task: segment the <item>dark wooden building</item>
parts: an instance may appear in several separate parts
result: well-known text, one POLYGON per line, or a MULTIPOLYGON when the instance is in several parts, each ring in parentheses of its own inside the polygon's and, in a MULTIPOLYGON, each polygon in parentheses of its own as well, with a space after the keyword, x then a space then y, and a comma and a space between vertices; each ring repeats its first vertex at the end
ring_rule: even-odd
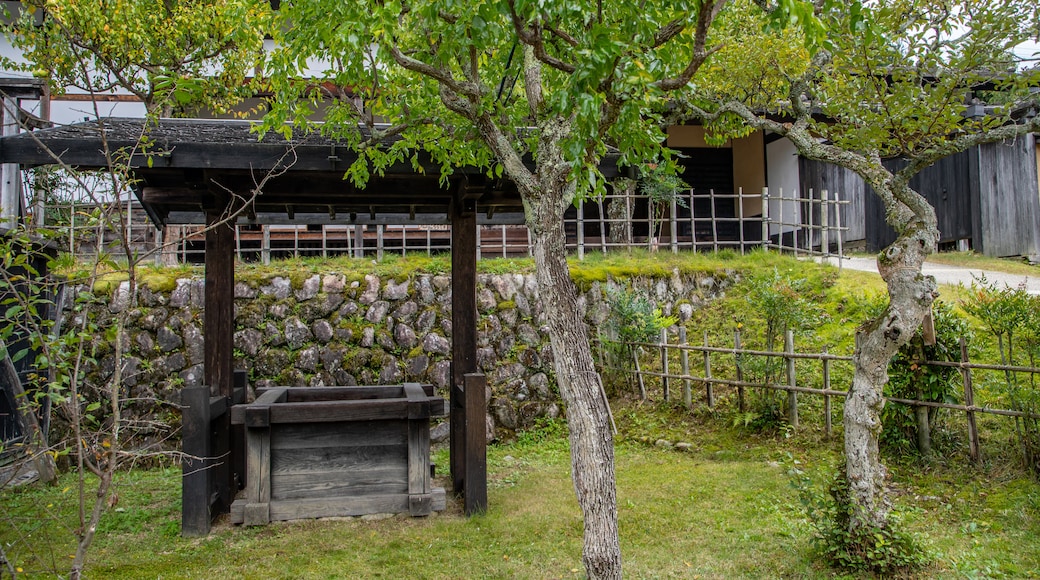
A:
MULTIPOLYGON (((969 248, 985 255, 995 257, 1040 255, 1040 170, 1037 135, 1027 134, 1017 139, 981 145, 943 159, 924 170, 911 180, 910 186, 926 197, 936 210, 941 246, 963 249, 969 248)), ((868 251, 878 251, 895 241, 895 233, 885 222, 882 202, 859 176, 848 170, 821 162, 799 159, 800 188, 804 192, 825 190, 838 193, 851 201, 843 221, 848 227, 845 237, 846 246, 857 245, 868 251)), ((898 168, 902 161, 894 159, 885 163, 891 168, 898 168)))

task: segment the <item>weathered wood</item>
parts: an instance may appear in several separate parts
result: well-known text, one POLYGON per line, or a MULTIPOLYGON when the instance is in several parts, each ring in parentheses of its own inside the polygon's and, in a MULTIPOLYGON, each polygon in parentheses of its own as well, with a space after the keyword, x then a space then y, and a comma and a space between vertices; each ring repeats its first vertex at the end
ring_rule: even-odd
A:
MULTIPOLYGON (((306 499, 278 501, 271 504, 269 516, 271 521, 283 521, 296 519, 330 517, 347 517, 378 513, 398 513, 409 512, 411 498, 403 494, 387 494, 355 497, 339 497, 323 499, 306 499)), ((444 488, 434 488, 429 495, 431 511, 443 511, 446 507, 446 496, 444 488)), ((231 521, 238 524, 243 523, 244 502, 238 501, 232 508, 231 521)))
MULTIPOLYGON (((681 347, 681 357, 682 373, 684 377, 688 377, 690 373, 689 360, 689 351, 685 348, 687 345, 687 330, 685 326, 679 326, 679 343, 681 347)), ((692 409, 692 392, 690 379, 683 378, 683 398, 684 404, 687 409, 692 409)))
MULTIPOLYGON (((715 400, 712 380, 712 376, 710 356, 710 352, 705 350, 703 354, 705 377, 705 386, 706 402, 708 407, 713 410, 715 406, 715 400)), ((704 346, 709 346, 707 330, 705 331, 703 336, 704 346)))
MULTIPOLYGON (((967 407, 966 414, 968 429, 969 449, 970 457, 974 463, 981 464, 980 441, 976 421, 975 412, 970 409, 974 406, 974 395, 971 368, 967 367, 962 367, 962 372, 964 388, 964 396, 965 406, 967 407)), ((969 358, 966 340, 962 337, 960 340, 961 363, 969 363, 969 358)))
POLYGON ((246 429, 247 461, 246 509, 243 524, 248 525, 264 525, 270 521, 269 509, 271 500, 271 451, 270 447, 271 437, 271 428, 267 427, 251 428, 246 429))
POLYGON ((348 470, 337 471, 270 474, 270 495, 268 501, 273 500, 332 497, 387 493, 408 494, 408 468, 405 456, 395 464, 384 462, 369 465, 357 466, 348 470))
MULTIPOLYGON (((832 417, 832 401, 830 395, 824 395, 825 434, 827 438, 831 438, 833 434, 832 417)), ((830 359, 825 356, 829 353, 826 347, 821 351, 824 356, 822 360, 822 378, 824 391, 830 390, 830 359)))
POLYGON ((302 449, 340 448, 355 446, 367 447, 380 446, 404 446, 407 441, 407 433, 403 421, 397 420, 385 421, 349 421, 333 423, 302 423, 278 425, 279 437, 272 442, 272 449, 302 449), (329 437, 329 433, 335 433, 336 437, 329 437))
MULTIPOLYGON (((404 397, 404 387, 400 385, 379 386, 323 387, 319 388, 303 387, 269 387, 256 389, 258 398, 271 389, 286 389, 287 398, 285 402, 334 401, 399 398, 404 397)), ((427 396, 432 396, 436 393, 433 385, 423 383, 420 387, 427 396)))
POLYGON ((440 505, 432 487, 430 461, 429 417, 434 413, 444 415, 444 399, 427 394, 429 390, 419 383, 381 389, 383 395, 399 395, 385 400, 372 399, 334 400, 331 395, 349 396, 343 388, 312 387, 299 391, 313 391, 302 397, 292 388, 265 389, 254 403, 234 407, 232 411, 238 421, 246 424, 249 464, 245 497, 234 504, 232 521, 249 525, 263 524, 272 519, 342 515, 344 510, 352 515, 392 510, 424 516, 440 505), (321 512, 321 505, 332 506, 333 512, 321 512))
POLYGON ((643 401, 647 400, 647 393, 642 371, 641 371, 637 347, 630 347, 634 363, 640 396, 643 401))
MULTIPOLYGON (((741 349, 741 334, 739 329, 734 332, 734 360, 736 376, 736 380, 741 383, 743 382, 743 371, 742 358, 740 353, 741 349)), ((738 408, 741 413, 745 412, 746 408, 745 393, 745 387, 741 385, 737 387, 738 393, 738 408)), ((763 201, 763 212, 768 207, 765 201, 763 201)))
MULTIPOLYGON (((355 442, 355 445, 308 448, 301 448, 281 446, 277 447, 272 446, 271 469, 273 475, 297 473, 321 473, 333 471, 347 471, 381 465, 400 465, 407 456, 403 445, 362 445, 355 442)), ((283 429, 278 429, 276 440, 287 439, 283 429)), ((326 439, 333 439, 326 434, 326 439)))
POLYGON ((483 374, 470 373, 464 376, 465 383, 466 411, 465 437, 466 445, 465 450, 466 458, 464 510, 467 516, 487 512, 486 428, 486 379, 483 374))
MULTIPOLYGON (((212 395, 223 397, 230 400, 234 394, 233 363, 234 261, 234 230, 228 223, 222 223, 224 207, 214 207, 207 212, 207 225, 211 227, 206 234, 206 241, 204 341, 204 383, 210 387, 212 395)), ((230 416, 226 413, 214 418, 214 437, 211 450, 212 455, 224 457, 223 461, 215 463, 211 468, 216 471, 215 478, 218 483, 216 509, 218 513, 226 512, 234 497, 236 485, 235 475, 231 468, 230 454, 232 446, 230 416)))
MULTIPOLYGON (((789 389, 787 406, 789 423, 793 429, 797 429, 799 425, 797 391, 789 389)), ((787 386, 796 388, 795 358, 786 355, 786 370, 787 386)), ((785 339, 785 354, 789 355, 794 353, 794 340, 793 331, 788 330, 786 334, 785 339)))
MULTIPOLYGON (((431 480, 430 465, 430 444, 429 421, 424 417, 414 417, 410 415, 408 423, 407 474, 407 492, 409 496, 409 511, 412 516, 419 516, 428 515, 433 506, 430 498, 431 480)), ((410 403, 420 402, 426 399, 426 395, 418 384, 407 384, 404 388, 410 403)))
POLYGON ((661 381, 664 401, 669 401, 670 397, 669 359, 668 354, 668 347, 667 328, 662 328, 660 332, 660 353, 662 369, 662 373, 661 381))
POLYGON ((452 381, 450 389, 450 467, 454 493, 466 495, 465 475, 467 468, 466 416, 467 410, 464 389, 464 376, 477 370, 476 359, 477 341, 476 272, 477 240, 477 230, 475 201, 467 195, 465 180, 456 190, 452 205, 452 361, 451 365, 452 381))
POLYGON ((208 386, 186 388, 181 390, 182 426, 182 450, 184 454, 182 461, 182 499, 181 532, 183 536, 190 537, 202 536, 208 534, 211 526, 210 499, 210 479, 213 474, 209 471, 210 443, 210 390, 208 386))

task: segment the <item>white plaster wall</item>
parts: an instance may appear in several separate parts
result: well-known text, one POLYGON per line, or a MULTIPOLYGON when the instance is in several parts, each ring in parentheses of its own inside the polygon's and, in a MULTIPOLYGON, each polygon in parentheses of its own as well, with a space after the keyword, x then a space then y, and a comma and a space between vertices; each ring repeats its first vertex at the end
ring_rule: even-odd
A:
MULTIPOLYGON (((769 204, 768 211, 771 220, 779 220, 782 216, 784 223, 798 223, 799 211, 799 204, 791 199, 797 196, 799 189, 799 174, 797 149, 788 139, 783 138, 766 144, 767 172, 767 181, 769 197, 769 204), (781 195, 789 200, 781 203, 780 199, 781 195)), ((770 235, 780 234, 780 228, 776 225, 770 224, 770 235)), ((782 231, 787 232, 794 230, 794 226, 785 226, 782 231)))

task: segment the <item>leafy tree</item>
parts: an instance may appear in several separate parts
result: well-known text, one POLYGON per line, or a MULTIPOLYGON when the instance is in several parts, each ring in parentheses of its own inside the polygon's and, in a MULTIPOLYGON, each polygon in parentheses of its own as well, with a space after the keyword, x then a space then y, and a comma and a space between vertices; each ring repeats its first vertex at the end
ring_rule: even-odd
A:
POLYGON ((731 39, 710 63, 731 73, 720 84, 691 86, 676 109, 701 120, 719 136, 759 129, 788 137, 805 157, 839 165, 858 173, 883 201, 888 224, 897 232, 897 240, 878 255, 879 271, 888 286, 889 305, 880 316, 863 327, 855 354, 855 374, 844 412, 846 471, 853 511, 849 527, 885 527, 890 505, 884 490, 885 471, 877 450, 888 361, 913 335, 937 295, 934 278, 921 275, 921 264, 936 248, 939 234, 933 207, 908 184, 913 176, 939 159, 982 143, 998 141, 1040 130, 1040 117, 1022 118, 1020 113, 1040 104, 1040 95, 1027 89, 1040 83, 1040 68, 1017 70, 1012 49, 1035 35, 1040 6, 1033 1, 923 3, 907 0, 881 3, 819 2, 816 15, 823 27, 801 35, 803 46, 789 41, 799 37, 798 31, 774 32, 754 10, 736 11, 716 29, 720 40, 731 39), (965 105, 980 86, 1000 94, 986 116, 965 117, 965 105), (895 171, 885 168, 883 158, 902 157, 907 163, 895 171))
MULTIPOLYGON (((25 62, 3 61, 4 67, 21 69, 48 79, 54 92, 74 89, 89 95, 97 118, 99 95, 127 91, 140 99, 152 117, 197 107, 220 111, 233 106, 249 89, 245 79, 262 51, 264 19, 270 12, 267 3, 233 2, 115 0, 101 4, 79 0, 31 0, 21 3, 19 15, 2 31, 24 55, 25 62)), ((132 308, 137 302, 137 266, 150 256, 136 254, 123 226, 126 218, 121 200, 132 180, 130 161, 133 151, 104 150, 109 166, 91 175, 61 163, 59 152, 50 152, 60 170, 53 186, 71 186, 95 209, 90 218, 97 221, 97 258, 67 283, 77 289, 73 307, 81 309, 61 334, 51 334, 52 327, 27 319, 18 330, 30 336, 42 354, 35 361, 46 386, 40 391, 53 401, 56 414, 68 423, 69 437, 55 452, 68 455, 79 476, 77 524, 71 526, 77 545, 69 564, 68 578, 81 578, 101 517, 119 500, 114 483, 120 467, 142 456, 125 445, 135 427, 123 413, 131 368, 124 356, 130 342, 125 332, 126 316, 116 316, 103 324, 87 314, 86 304, 100 299, 92 290, 103 275, 127 278, 116 292, 132 308), (104 382, 92 393, 83 385, 84 377, 97 370, 104 382), (96 475, 96 487, 91 490, 89 474, 96 475), (117 240, 112 248, 105 245, 106 237, 117 240)), ((40 293, 27 293, 23 309, 42 308, 46 299, 40 293)), ((149 124, 145 124, 134 151, 147 149, 149 124)), ((61 232, 39 231, 51 237, 61 232)), ((105 120, 96 118, 100 130, 105 120)))
MULTIPOLYGON (((278 130, 313 128, 309 119, 317 111, 319 98, 331 100, 324 109, 322 131, 345 140, 363 155, 346 173, 357 185, 395 161, 411 159, 422 149, 440 163, 445 178, 460 165, 482 168, 492 177, 504 176, 516 184, 525 205, 526 221, 532 236, 539 289, 544 302, 550 306, 548 320, 560 390, 567 405, 575 489, 585 520, 584 564, 591 578, 621 577, 612 437, 607 408, 565 258, 563 213, 577 198, 602 194, 605 186, 597 166, 610 144, 618 147, 622 166, 654 163, 674 173, 675 159, 664 148, 659 112, 671 92, 689 85, 719 46, 709 39, 713 24, 732 4, 726 0, 624 2, 615 0, 481 0, 468 3, 444 0, 341 2, 327 0, 283 2, 273 37, 279 48, 272 54, 267 71, 276 98, 269 121, 278 130), (382 149, 372 146, 393 135, 394 143, 382 149), (318 78, 308 78, 316 65, 321 68, 318 78)), ((781 18, 798 5, 785 0, 781 18)))
POLYGON ((209 0, 112 0, 102 4, 77 0, 28 0, 21 3, 20 13, 6 32, 14 47, 22 52, 27 64, 10 61, 3 63, 8 68, 22 68, 51 81, 53 90, 59 93, 70 89, 93 94, 119 90, 131 92, 150 110, 168 116, 178 108, 204 105, 222 112, 256 90, 247 80, 262 52, 264 23, 270 12, 266 3, 243 1, 220 2, 209 0))

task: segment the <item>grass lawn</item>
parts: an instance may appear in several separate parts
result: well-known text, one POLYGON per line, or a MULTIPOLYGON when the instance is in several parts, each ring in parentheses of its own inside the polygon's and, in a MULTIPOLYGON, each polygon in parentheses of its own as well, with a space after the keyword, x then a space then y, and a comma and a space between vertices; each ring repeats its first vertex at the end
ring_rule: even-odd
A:
MULTIPOLYGON (((283 523, 245 529, 220 522, 206 539, 186 539, 179 537, 179 470, 134 470, 119 481, 119 503, 105 518, 87 567, 87 578, 583 578, 581 561, 582 523, 569 476, 569 456, 561 424, 521 436, 519 442, 489 449, 489 514, 467 519, 453 501, 446 512, 427 518, 350 519, 283 523)), ((620 405, 617 455, 620 529, 626 575, 631 578, 821 578, 842 577, 817 562, 810 545, 811 530, 786 471, 795 463, 810 472, 823 470, 837 458, 837 444, 810 430, 789 437, 756 435, 730 427, 723 418, 675 419, 680 413, 663 406, 620 405), (693 442, 693 451, 682 452, 646 443, 665 424, 668 436, 693 442)), ((958 465, 897 465, 893 470, 897 502, 908 525, 938 557, 919 577, 1040 577, 1040 488, 1013 469, 995 467, 979 473, 958 465)), ((76 482, 67 475, 56 488, 31 487, 0 492, 0 539, 10 560, 27 578, 66 572, 73 546, 76 482)), ((440 450, 436 458, 443 466, 447 456, 440 450)))

